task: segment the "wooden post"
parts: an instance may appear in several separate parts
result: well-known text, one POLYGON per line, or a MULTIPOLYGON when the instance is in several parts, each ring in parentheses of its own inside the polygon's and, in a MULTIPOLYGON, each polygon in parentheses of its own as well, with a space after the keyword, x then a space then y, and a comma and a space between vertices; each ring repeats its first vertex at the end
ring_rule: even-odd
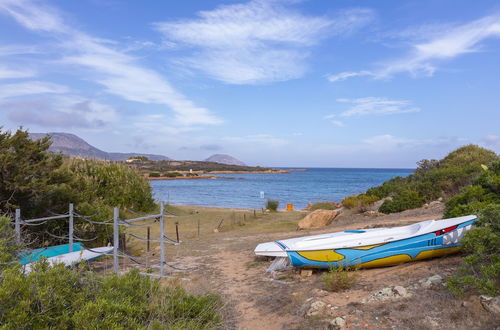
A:
POLYGON ((147 230, 147 252, 150 252, 150 228, 148 225, 147 230))
POLYGON ((254 218, 258 217, 256 215, 256 210, 254 208, 253 212, 254 210, 253 214, 254 212, 254 218))
POLYGON ((118 207, 114 207, 114 212, 113 221, 114 219, 113 226, 114 241, 113 254, 113 260, 114 271, 118 276, 119 270, 119 261, 118 257, 119 239, 119 222, 118 224, 119 216, 119 211, 118 207))
POLYGON ((160 276, 163 277, 164 273, 165 256, 164 237, 164 205, 163 201, 161 202, 160 203, 160 276))
POLYGON ((20 244, 21 242, 21 227, 20 229, 21 214, 20 209, 15 209, 15 228, 16 240, 17 244, 20 244))
POLYGON ((197 222, 197 228, 198 238, 200 235, 200 219, 198 219, 197 222))
POLYGON ((69 217, 69 252, 73 252, 74 231, 74 217, 73 215, 74 211, 74 207, 73 203, 70 203, 69 206, 69 213, 68 211, 69 217))
POLYGON ((176 230, 177 243, 178 243, 180 242, 179 237, 179 235, 178 222, 175 222, 176 230))

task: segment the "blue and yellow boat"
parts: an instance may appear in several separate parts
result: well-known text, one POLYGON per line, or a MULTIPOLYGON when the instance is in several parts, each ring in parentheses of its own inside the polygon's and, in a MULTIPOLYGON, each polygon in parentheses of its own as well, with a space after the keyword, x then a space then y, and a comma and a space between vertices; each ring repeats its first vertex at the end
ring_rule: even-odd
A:
POLYGON ((347 230, 340 232, 295 238, 259 244, 255 249, 255 253, 260 256, 287 257, 292 265, 296 267, 325 268, 338 267, 355 267, 366 268, 390 266, 408 262, 441 256, 454 253, 459 251, 460 241, 466 231, 470 230, 477 219, 475 215, 439 220, 429 220, 406 226, 357 230, 347 230))

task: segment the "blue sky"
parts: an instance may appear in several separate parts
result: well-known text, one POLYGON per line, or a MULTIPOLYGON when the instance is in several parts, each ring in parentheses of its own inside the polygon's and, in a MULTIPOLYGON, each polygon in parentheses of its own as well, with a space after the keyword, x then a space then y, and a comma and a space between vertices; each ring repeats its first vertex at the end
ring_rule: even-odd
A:
POLYGON ((158 153, 177 159, 201 160, 215 153, 228 153, 252 165, 281 166, 357 167, 413 167, 416 161, 425 158, 440 158, 458 146, 472 142, 500 152, 500 6, 497 1, 375 1, 294 1, 290 0, 220 1, 124 1, 113 0, 46 1, 0 0, 0 125, 9 130, 22 126, 33 132, 72 132, 105 151, 158 153))

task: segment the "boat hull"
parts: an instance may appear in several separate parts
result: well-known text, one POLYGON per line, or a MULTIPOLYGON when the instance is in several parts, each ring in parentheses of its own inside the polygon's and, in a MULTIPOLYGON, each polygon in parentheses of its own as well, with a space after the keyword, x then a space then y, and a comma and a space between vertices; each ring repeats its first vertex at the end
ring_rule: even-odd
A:
MULTIPOLYGON (((449 227, 444 227, 438 230, 420 234, 414 236, 396 240, 368 245, 357 245, 350 247, 311 249, 294 249, 293 247, 302 244, 300 238, 289 240, 291 246, 286 245, 288 240, 272 242, 281 249, 281 254, 268 243, 264 243, 256 248, 256 254, 266 255, 267 251, 272 252, 274 256, 287 256, 294 267, 320 268, 353 267, 368 268, 389 266, 446 255, 458 252, 460 248, 460 240, 466 232, 472 228, 472 223, 478 219, 470 217, 463 222, 449 227)), ((305 241, 313 242, 315 236, 301 238, 305 241)), ((435 226, 440 221, 435 221, 431 226, 435 226)), ((376 231, 369 237, 377 236, 376 231)), ((332 237, 337 234, 333 232, 332 237)))

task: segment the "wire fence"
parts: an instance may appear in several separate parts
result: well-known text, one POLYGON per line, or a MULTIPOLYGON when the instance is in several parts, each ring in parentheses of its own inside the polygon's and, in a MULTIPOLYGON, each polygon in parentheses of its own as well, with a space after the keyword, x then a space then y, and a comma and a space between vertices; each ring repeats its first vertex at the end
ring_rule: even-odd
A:
MULTIPOLYGON (((113 218, 103 221, 97 221, 90 219, 96 215, 89 216, 83 215, 75 211, 74 205, 70 203, 68 208, 68 212, 64 214, 58 214, 50 212, 53 216, 39 218, 25 219, 21 219, 21 209, 15 209, 15 230, 16 240, 20 245, 21 241, 22 230, 21 226, 40 226, 45 224, 49 221, 64 219, 68 219, 68 234, 63 236, 52 233, 47 230, 43 233, 53 238, 68 241, 69 248, 69 252, 74 252, 74 248, 75 242, 88 242, 95 241, 97 237, 89 239, 80 238, 74 234, 75 224, 75 219, 96 225, 113 225, 113 271, 119 275, 120 263, 120 258, 132 261, 134 263, 146 267, 148 270, 153 269, 159 269, 159 274, 147 272, 141 272, 141 274, 156 277, 166 277, 165 267, 167 267, 177 270, 191 270, 195 268, 181 268, 166 264, 166 253, 165 244, 171 244, 178 245, 179 241, 172 240, 165 235, 165 222, 166 214, 177 217, 178 216, 165 210, 165 205, 162 201, 160 204, 160 210, 158 214, 146 215, 128 210, 132 214, 139 215, 139 217, 131 219, 121 219, 119 216, 119 207, 113 208, 113 218), (131 227, 148 227, 148 238, 143 238, 130 233, 129 236, 139 240, 147 242, 149 252, 150 242, 159 243, 160 249, 160 258, 158 264, 150 264, 149 259, 153 256, 133 256, 127 253, 120 245, 120 226, 131 227), (159 238, 151 238, 149 227, 159 221, 159 238), (140 261, 139 259, 145 259, 145 261, 140 261)), ((101 254, 103 252, 96 251, 84 246, 85 250, 101 254)), ((123 246, 126 240, 124 238, 123 246)))

